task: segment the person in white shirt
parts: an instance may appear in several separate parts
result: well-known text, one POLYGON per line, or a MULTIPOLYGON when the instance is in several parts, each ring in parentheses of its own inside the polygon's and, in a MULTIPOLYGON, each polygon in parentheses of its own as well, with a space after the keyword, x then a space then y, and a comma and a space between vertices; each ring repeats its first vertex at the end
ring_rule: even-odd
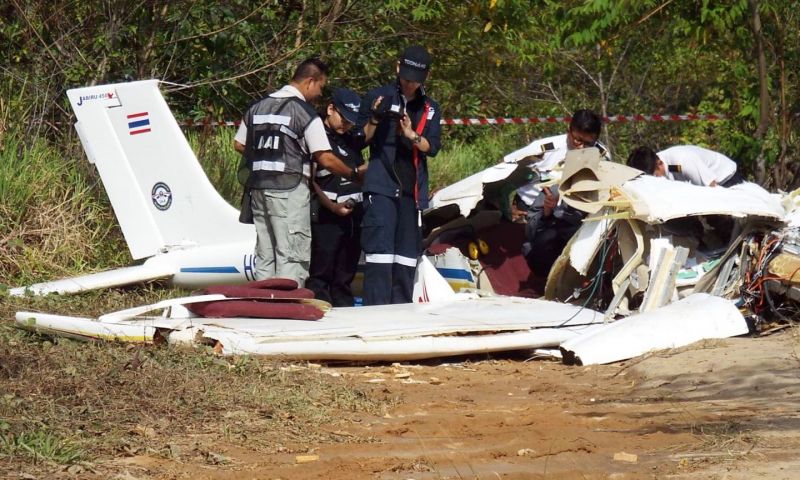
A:
POLYGON ((721 153, 697 146, 691 145, 679 145, 668 148, 657 153, 648 147, 639 147, 629 154, 627 165, 655 176, 664 177, 668 179, 688 182, 700 186, 731 186, 742 182, 743 178, 737 171, 736 162, 721 153))
MULTIPOLYGON (((604 160, 611 160, 607 148, 598 141, 603 120, 595 113, 589 110, 581 109, 573 114, 566 134, 537 140, 525 147, 509 154, 504 157, 504 162, 518 161, 528 156, 540 154, 544 150, 541 160, 531 165, 532 169, 542 174, 546 174, 564 160, 568 150, 594 147, 599 149, 604 160)), ((515 202, 518 209, 524 211, 531 206, 542 191, 535 181, 519 187, 516 194, 520 202, 515 202)))

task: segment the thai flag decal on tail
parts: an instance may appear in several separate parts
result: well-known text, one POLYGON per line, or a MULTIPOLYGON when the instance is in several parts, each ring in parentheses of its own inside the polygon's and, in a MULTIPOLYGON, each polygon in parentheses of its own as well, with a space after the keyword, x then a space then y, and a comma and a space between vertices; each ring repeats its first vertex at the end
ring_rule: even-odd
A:
POLYGON ((129 134, 133 135, 151 132, 149 116, 149 112, 141 112, 127 115, 129 134))

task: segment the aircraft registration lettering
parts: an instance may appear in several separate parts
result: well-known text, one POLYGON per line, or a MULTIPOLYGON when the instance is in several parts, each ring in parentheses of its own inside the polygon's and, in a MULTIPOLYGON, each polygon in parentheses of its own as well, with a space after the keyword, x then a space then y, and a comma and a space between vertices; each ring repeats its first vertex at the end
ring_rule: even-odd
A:
POLYGON ((111 91, 104 91, 80 96, 76 105, 80 107, 89 102, 94 102, 107 107, 117 107, 122 105, 115 89, 111 91))
POLYGON ((250 281, 255 281, 255 275, 254 271, 255 267, 255 259, 253 254, 247 255, 247 254, 243 256, 243 271, 247 280, 250 281))

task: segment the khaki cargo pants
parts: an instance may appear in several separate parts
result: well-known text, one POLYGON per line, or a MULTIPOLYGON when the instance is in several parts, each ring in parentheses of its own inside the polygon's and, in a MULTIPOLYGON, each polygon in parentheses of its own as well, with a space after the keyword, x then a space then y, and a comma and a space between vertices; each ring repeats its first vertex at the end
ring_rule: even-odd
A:
POLYGON ((290 191, 252 190, 251 204, 257 236, 254 274, 257 281, 274 277, 295 279, 302 288, 308 275, 311 245, 310 218, 310 193, 308 184, 304 181, 290 191))

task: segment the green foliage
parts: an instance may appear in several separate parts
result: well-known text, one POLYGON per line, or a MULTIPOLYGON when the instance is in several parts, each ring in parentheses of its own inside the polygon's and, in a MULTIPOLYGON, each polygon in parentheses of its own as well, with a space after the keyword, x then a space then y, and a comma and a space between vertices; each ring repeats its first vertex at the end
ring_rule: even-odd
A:
POLYGON ((188 129, 185 133, 190 144, 210 181, 221 195, 230 203, 238 209, 243 187, 238 183, 235 173, 241 157, 233 148, 233 139, 236 132, 236 128, 220 128, 212 131, 200 131, 193 129, 188 129))

